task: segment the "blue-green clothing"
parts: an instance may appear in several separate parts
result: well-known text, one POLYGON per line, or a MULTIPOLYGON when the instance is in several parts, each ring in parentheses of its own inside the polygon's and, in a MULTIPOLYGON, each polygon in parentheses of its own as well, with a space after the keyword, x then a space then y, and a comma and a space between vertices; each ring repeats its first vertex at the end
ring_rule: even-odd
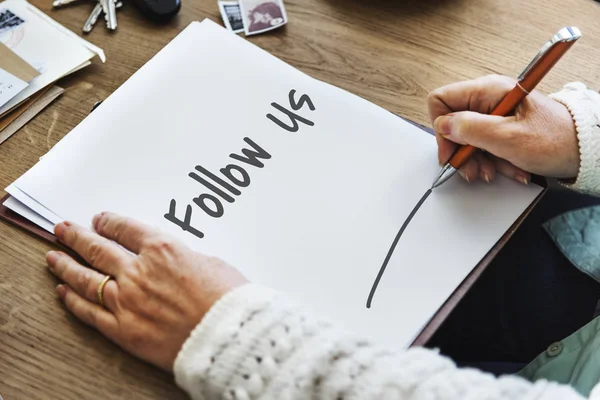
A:
MULTIPOLYGON (((600 382, 600 317, 598 317, 564 340, 549 345, 549 348, 517 374, 532 381, 544 379, 571 385, 583 395, 588 396, 593 387, 600 382)), ((547 222, 544 227, 556 244, 570 261, 580 270, 600 282, 600 207, 590 207, 566 213, 547 222)))
POLYGON ((540 379, 544 379, 570 385, 583 395, 587 397, 593 388, 600 380, 600 316, 564 340, 551 344, 547 350, 534 359, 528 366, 517 374, 533 382, 540 379))
POLYGON ((594 206, 569 212, 561 215, 547 222, 544 227, 558 247, 569 260, 579 269, 600 283, 600 206, 594 206))

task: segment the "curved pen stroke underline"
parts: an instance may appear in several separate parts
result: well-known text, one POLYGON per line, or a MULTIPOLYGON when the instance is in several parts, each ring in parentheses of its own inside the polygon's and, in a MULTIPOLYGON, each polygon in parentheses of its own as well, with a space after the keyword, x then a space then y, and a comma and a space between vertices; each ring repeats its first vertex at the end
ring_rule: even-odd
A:
POLYGON ((370 292, 366 305, 367 308, 370 308, 373 298, 383 274, 392 255, 393 254, 399 240, 406 228, 422 205, 432 192, 432 189, 429 189, 423 196, 417 204, 413 209, 407 218, 398 232, 392 244, 382 265, 380 269, 373 285, 370 292))

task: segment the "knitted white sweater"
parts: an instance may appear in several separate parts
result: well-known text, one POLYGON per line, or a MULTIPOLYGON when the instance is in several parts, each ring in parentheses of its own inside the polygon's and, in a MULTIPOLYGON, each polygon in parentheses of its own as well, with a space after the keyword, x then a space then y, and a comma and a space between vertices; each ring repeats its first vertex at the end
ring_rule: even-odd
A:
MULTIPOLYGON (((498 378, 472 369, 459 369, 448 359, 431 350, 416 348, 396 351, 380 347, 315 318, 296 306, 288 303, 282 295, 263 287, 250 284, 230 292, 217 302, 192 333, 177 357, 174 369, 177 383, 195 399, 322 399, 332 399, 465 400, 568 400, 583 399, 572 388, 545 381, 531 382, 515 377, 498 378)), ((600 195, 600 95, 586 89, 583 84, 573 83, 551 97, 567 106, 573 116, 577 128, 581 155, 581 167, 576 182, 570 186, 576 190, 600 195)), ((600 384, 591 394, 590 399, 600 399, 600 384)))

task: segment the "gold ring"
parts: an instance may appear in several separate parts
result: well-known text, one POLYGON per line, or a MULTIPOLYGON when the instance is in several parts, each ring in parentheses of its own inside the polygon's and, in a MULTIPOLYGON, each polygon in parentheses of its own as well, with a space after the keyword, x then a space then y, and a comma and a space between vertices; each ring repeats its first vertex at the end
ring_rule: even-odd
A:
POLYGON ((112 277, 108 274, 102 281, 99 285, 97 291, 97 296, 99 304, 103 307, 105 307, 104 302, 103 294, 104 288, 107 283, 112 277))

